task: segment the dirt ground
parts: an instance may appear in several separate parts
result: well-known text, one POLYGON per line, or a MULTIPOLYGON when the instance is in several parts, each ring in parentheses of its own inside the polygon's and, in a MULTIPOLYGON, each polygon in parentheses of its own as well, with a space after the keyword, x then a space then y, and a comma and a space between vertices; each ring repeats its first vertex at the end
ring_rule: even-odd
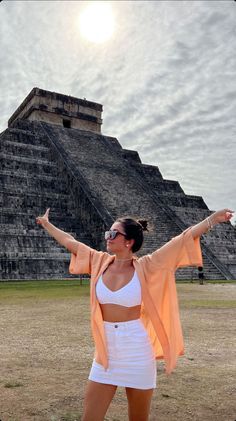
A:
MULTIPOLYGON (((84 391, 93 355, 93 344, 90 334, 89 296, 79 297, 74 296, 51 298, 39 298, 36 293, 26 298, 20 296, 16 301, 7 297, 0 299, 0 421, 77 421, 81 419, 84 391)), ((179 284, 178 289, 185 342, 185 355, 180 358, 176 370, 169 377, 163 372, 163 362, 158 362, 158 381, 152 403, 150 421, 236 421, 236 383, 235 326, 236 284, 179 284)), ((106 421, 128 421, 126 400, 124 390, 119 388, 106 416, 106 421)))

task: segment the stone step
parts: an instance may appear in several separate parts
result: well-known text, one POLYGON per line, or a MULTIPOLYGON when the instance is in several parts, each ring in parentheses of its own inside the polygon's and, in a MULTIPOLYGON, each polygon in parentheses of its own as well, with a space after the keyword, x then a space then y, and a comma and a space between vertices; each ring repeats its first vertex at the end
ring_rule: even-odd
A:
POLYGON ((192 208, 182 207, 182 209, 172 206, 170 206, 171 208, 175 213, 182 221, 186 221, 189 225, 193 225, 203 220, 212 213, 210 210, 200 209, 192 208))
POLYGON ((0 154, 0 159, 2 159, 7 162, 11 161, 12 162, 18 164, 16 163, 24 164, 28 164, 41 165, 48 166, 54 168, 58 166, 53 162, 51 160, 45 159, 40 159, 36 157, 26 157, 17 155, 13 155, 2 152, 0 154))
POLYGON ((164 203, 167 202, 169 207, 181 207, 193 209, 198 209, 202 207, 204 208, 204 203, 202 199, 197 197, 192 196, 173 192, 164 193, 164 192, 160 194, 158 190, 154 190, 157 195, 164 203))
MULTIPOLYGON (((65 261, 65 259, 69 260, 70 256, 70 253, 68 252, 62 254, 60 251, 52 251, 48 253, 41 252, 37 253, 36 252, 32 250, 31 252, 27 250, 27 253, 23 251, 19 252, 13 251, 8 253, 7 258, 8 256, 8 260, 25 260, 32 259, 35 261, 42 260, 42 259, 50 261, 53 260, 58 260, 65 261)), ((2 258, 5 254, 1 252, 0 253, 0 258, 2 258)))
POLYGON ((21 253, 20 255, 14 258, 10 259, 6 259, 0 260, 1 280, 8 279, 51 279, 53 273, 56 278, 62 278, 69 277, 69 267, 70 255, 63 254, 58 253, 47 258, 48 254, 46 256, 42 253, 35 257, 35 253, 32 253, 32 255, 25 255, 21 253))
MULTIPOLYGON (((14 214, 16 217, 23 218, 28 218, 32 217, 35 218, 35 213, 32 209, 28 208, 27 209, 26 211, 22 211, 21 209, 15 210, 14 208, 10 208, 4 207, 3 211, 2 209, 0 215, 9 215, 10 218, 14 218, 14 214)), ((73 219, 77 219, 77 215, 76 217, 71 209, 67 211, 69 212, 65 214, 60 211, 62 210, 55 207, 51 207, 53 208, 50 208, 50 219, 53 220, 51 219, 59 220, 63 222, 67 220, 73 219)), ((38 209, 39 212, 42 209, 38 209)), ((9 222, 11 223, 11 219, 9 222)))
POLYGON ((57 173, 55 176, 38 174, 40 175, 32 175, 30 178, 28 171, 22 171, 17 173, 13 171, 9 170, 0 171, 0 189, 6 189, 12 191, 19 191, 19 187, 25 186, 29 192, 32 188, 33 191, 40 191, 45 189, 49 190, 51 189, 56 192, 61 193, 68 190, 68 186, 66 184, 63 179, 59 179, 57 173))
MULTIPOLYGON (((4 204, 7 208, 7 204, 8 200, 11 201, 15 202, 18 204, 22 203, 21 202, 25 203, 33 201, 37 198, 39 200, 38 204, 44 197, 46 201, 47 200, 49 199, 57 201, 60 200, 61 202, 65 202, 69 200, 70 200, 70 195, 68 193, 54 192, 53 190, 49 191, 47 190, 36 192, 29 192, 28 190, 24 185, 20 192, 15 189, 16 190, 2 189, 0 191, 0 203, 4 201, 4 204), (24 193, 24 196, 21 194, 24 193)), ((37 206, 40 207, 40 205, 37 206)))
POLYGON ((25 192, 29 194, 29 195, 33 195, 35 191, 43 191, 46 195, 55 194, 60 195, 64 195, 68 192, 68 188, 65 183, 64 185, 59 183, 56 177, 53 181, 49 180, 40 180, 35 177, 26 178, 22 177, 17 177, 16 175, 12 178, 8 176, 6 177, 0 175, 0 189, 5 195, 9 190, 12 196, 15 192, 15 194, 19 194, 19 189, 22 193, 25 192), (10 178, 10 182, 8 181, 10 178))
MULTIPOLYGON (((11 235, 15 235, 13 234, 19 235, 20 231, 23 235, 27 234, 33 235, 37 235, 37 233, 41 228, 36 222, 36 218, 38 215, 38 213, 33 215, 27 215, 23 213, 18 215, 17 215, 12 212, 9 215, 0 213, 0 229, 2 234, 5 232, 11 235), (9 216, 14 215, 15 216, 9 216)), ((56 226, 63 230, 67 227, 67 232, 76 232, 81 231, 81 226, 78 220, 73 217, 69 217, 65 219, 62 217, 55 218, 50 218, 50 221, 56 226)))
POLYGON ((16 197, 18 196, 3 195, 3 193, 0 197, 0 205, 9 207, 10 208, 15 209, 15 211, 26 211, 30 208, 32 213, 36 216, 43 213, 48 208, 52 208, 52 207, 63 214, 67 214, 70 207, 66 200, 63 203, 59 194, 57 198, 55 194, 53 197, 47 196, 38 196, 29 195, 24 197, 22 196, 16 197))
MULTIPOLYGON (((184 280, 193 279, 198 279, 198 272, 199 274, 197 267, 190 267, 186 268, 182 268, 177 270, 176 273, 178 279, 186 279, 184 280)), ((204 263, 203 268, 204 278, 209 280, 216 279, 224 279, 221 273, 216 269, 218 268, 210 267, 212 268, 207 267, 204 263)))
POLYGON ((32 240, 32 244, 25 242, 24 244, 24 240, 23 238, 19 238, 15 241, 13 245, 11 243, 7 242, 5 246, 5 252, 0 256, 3 257, 7 260, 12 260, 12 259, 9 255, 9 253, 16 252, 14 253, 21 254, 31 256, 35 255, 35 257, 44 255, 45 259, 50 252, 53 250, 55 254, 59 255, 68 253, 69 252, 65 248, 59 247, 59 245, 52 243, 47 244, 43 244, 39 241, 39 245, 35 245, 32 240), (19 240, 21 239, 22 241, 19 240))
POLYGON ((218 259, 222 262, 228 262, 229 264, 234 262, 235 261, 236 261, 235 253, 229 253, 227 254, 222 254, 220 255, 216 254, 218 255, 218 259))
POLYGON ((28 158, 29 157, 36 159, 36 158, 40 160, 48 159, 49 153, 50 155, 50 150, 48 147, 36 145, 32 145, 24 143, 19 143, 12 141, 6 141, 4 142, 0 142, 0 151, 5 154, 7 155, 24 157, 28 158))
MULTIPOLYGON (((45 211, 45 209, 37 209, 36 214, 32 209, 28 208, 24 213, 21 209, 17 210, 10 208, 4 207, 0 214, 0 222, 3 224, 13 224, 17 226, 22 225, 23 227, 27 227, 31 229, 31 225, 26 224, 33 222, 35 225, 36 216, 42 215, 42 211, 45 211)), ((80 226, 80 222, 74 213, 74 209, 70 208, 66 213, 61 212, 61 209, 54 207, 50 211, 50 221, 55 224, 61 227, 67 225, 73 225, 76 229, 80 226)))
POLYGON ((171 180, 167 180, 160 177, 159 169, 157 167, 139 164, 135 163, 134 167, 141 177, 146 181, 150 187, 150 190, 153 192, 165 202, 167 201, 168 206, 174 206, 198 208, 207 208, 207 207, 202 198, 198 196, 186 195, 181 187, 177 181, 171 180))
POLYGON ((17 143, 30 144, 28 145, 43 146, 48 147, 49 145, 48 139, 46 137, 42 137, 37 134, 39 133, 33 133, 32 131, 13 128, 9 128, 5 134, 4 138, 9 141, 13 141, 17 143))
MULTIPOLYGON (((36 224, 35 219, 33 225, 25 223, 25 227, 23 224, 16 225, 12 224, 7 224, 6 226, 3 224, 0 225, 1 232, 0 243, 5 240, 6 244, 9 238, 9 242, 13 241, 13 238, 18 238, 23 237, 25 238, 29 237, 34 239, 37 244, 40 238, 45 238, 49 243, 51 238, 40 226, 36 224)), ((63 231, 69 234, 76 239, 80 240, 82 242, 90 236, 83 231, 75 220, 75 223, 71 222, 58 224, 55 223, 55 227, 56 226, 63 231)))
POLYGON ((205 236, 204 234, 204 240, 205 244, 208 244, 217 243, 223 239, 223 241, 229 241, 234 244, 235 244, 236 234, 236 230, 234 229, 229 225, 224 223, 219 226, 214 227, 214 229, 206 234, 205 236))
MULTIPOLYGON (((3 243, 4 249, 4 253, 0 253, 0 258, 4 258, 8 260, 12 260, 12 253, 15 253, 17 255, 21 255, 38 258, 43 255, 46 259, 47 256, 53 252, 56 255, 67 254, 68 250, 64 247, 60 246, 57 242, 53 241, 46 240, 41 238, 38 239, 38 243, 35 243, 35 238, 23 237, 11 237, 4 245, 3 243)), ((84 244, 86 242, 83 240, 84 244)))
POLYGON ((40 160, 29 158, 16 157, 12 157, 9 155, 4 157, 4 154, 0 154, 1 168, 2 171, 8 170, 13 172, 17 175, 28 174, 29 177, 38 173, 46 175, 57 176, 58 172, 57 165, 51 162, 44 160, 40 160))

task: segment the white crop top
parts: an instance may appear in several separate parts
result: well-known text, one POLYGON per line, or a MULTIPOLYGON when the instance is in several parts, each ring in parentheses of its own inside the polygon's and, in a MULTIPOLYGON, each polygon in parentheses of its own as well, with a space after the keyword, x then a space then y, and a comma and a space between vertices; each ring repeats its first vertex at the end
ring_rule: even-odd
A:
POLYGON ((100 304, 115 304, 127 307, 131 307, 141 305, 142 298, 141 297, 141 287, 139 279, 135 271, 133 276, 131 280, 124 286, 116 291, 112 291, 103 283, 102 275, 100 276, 96 285, 96 292, 97 298, 100 304))

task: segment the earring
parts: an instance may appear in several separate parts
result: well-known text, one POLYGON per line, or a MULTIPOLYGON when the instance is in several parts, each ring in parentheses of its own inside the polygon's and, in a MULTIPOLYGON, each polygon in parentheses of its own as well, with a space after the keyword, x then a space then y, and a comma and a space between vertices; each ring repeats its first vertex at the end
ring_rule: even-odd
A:
POLYGON ((128 244, 126 244, 126 247, 128 247, 128 244))

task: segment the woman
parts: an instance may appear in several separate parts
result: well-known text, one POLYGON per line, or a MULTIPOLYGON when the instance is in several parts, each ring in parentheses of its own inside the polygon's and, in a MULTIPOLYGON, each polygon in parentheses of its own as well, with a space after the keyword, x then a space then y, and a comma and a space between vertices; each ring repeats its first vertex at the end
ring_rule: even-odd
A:
POLYGON ((189 228, 153 253, 139 258, 133 255, 142 247, 143 237, 143 229, 140 223, 131 218, 122 218, 115 221, 110 230, 105 233, 108 253, 96 251, 74 239, 71 235, 60 230, 48 221, 49 208, 44 215, 37 218, 37 222, 60 244, 67 248, 72 254, 69 270, 73 273, 89 273, 91 277, 91 323, 95 346, 95 356, 90 373, 85 397, 83 421, 102 421, 105 415, 118 386, 124 386, 127 393, 129 421, 147 421, 153 392, 156 385, 156 358, 165 358, 166 370, 169 374, 176 365, 177 357, 184 352, 182 334, 179 315, 174 273, 177 268, 190 265, 203 266, 199 238, 216 224, 230 220, 233 215, 233 211, 226 209, 215 212, 201 222, 189 228))

